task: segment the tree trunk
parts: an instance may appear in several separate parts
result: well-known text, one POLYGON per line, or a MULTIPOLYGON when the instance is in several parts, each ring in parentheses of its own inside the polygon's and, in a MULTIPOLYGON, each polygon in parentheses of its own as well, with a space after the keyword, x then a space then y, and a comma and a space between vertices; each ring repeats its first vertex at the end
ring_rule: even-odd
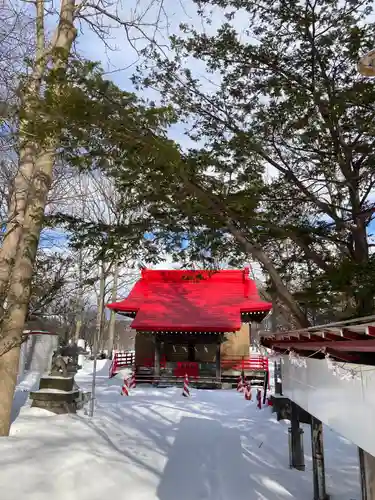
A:
POLYGON ((82 251, 80 248, 79 253, 79 263, 78 261, 79 269, 79 282, 77 304, 76 318, 75 335, 75 342, 77 343, 79 339, 83 321, 83 289, 82 282, 83 284, 82 267, 82 251))
POLYGON ((17 382, 17 378, 20 355, 20 346, 17 346, 0 357, 0 432, 0 436, 5 436, 9 435, 11 420, 11 413, 15 388, 17 382))
POLYGON ((102 261, 100 267, 100 284, 98 301, 97 318, 97 346, 99 346, 102 340, 103 325, 104 307, 105 285, 105 268, 104 261, 102 261))
POLYGON ((30 146, 20 151, 19 172, 14 181, 14 187, 8 209, 8 220, 0 253, 0 308, 3 311, 11 274, 18 245, 21 237, 28 192, 30 186, 34 168, 34 164, 32 160, 35 152, 30 146))
MULTIPOLYGON (((116 313, 111 309, 109 326, 108 345, 108 351, 110 355, 112 355, 114 340, 116 320, 116 313)), ((114 264, 113 287, 112 285, 112 302, 115 302, 117 297, 118 278, 119 272, 119 266, 117 261, 114 264)))
POLYGON ((298 324, 298 327, 303 328, 310 326, 309 322, 307 318, 292 295, 284 284, 277 271, 271 261, 262 249, 257 245, 250 243, 244 235, 232 224, 228 224, 228 230, 234 237, 254 259, 261 263, 269 275, 274 286, 276 294, 278 295, 280 299, 288 308, 298 324))
MULTIPOLYGON (((24 214, 22 225, 16 227, 16 237, 7 238, 3 245, 1 257, 8 257, 1 260, 0 292, 8 291, 2 305, 6 299, 7 306, 3 319, 0 342, 0 354, 1 358, 0 369, 0 435, 8 435, 10 426, 10 419, 14 390, 17 380, 20 346, 22 342, 22 335, 27 314, 31 290, 31 282, 48 193, 52 182, 52 175, 59 131, 57 129, 56 136, 50 138, 48 147, 44 144, 33 150, 31 148, 26 162, 21 154, 19 171, 14 182, 15 186, 23 186, 26 190, 22 199, 24 214), (24 179, 26 164, 29 176, 24 179), (9 259, 9 255, 14 263, 12 267, 9 259)), ((63 0, 61 3, 60 20, 54 36, 52 47, 59 50, 58 55, 54 59, 54 67, 58 68, 66 64, 76 33, 73 23, 75 0, 63 0)), ((36 96, 27 91, 25 98, 24 106, 28 113, 28 118, 38 122, 38 115, 29 113, 28 105, 36 96)), ((20 133, 20 144, 28 144, 27 139, 23 141, 23 132, 21 128, 20 133)), ((42 0, 38 0, 36 8, 45 9, 42 0)), ((42 64, 40 60, 36 60, 35 67, 42 64)), ((38 37, 37 43, 42 47, 42 43, 38 37)), ((37 31, 41 29, 39 25, 37 20, 37 31)), ((13 218, 11 211, 8 218, 13 218)), ((40 80, 44 74, 40 74, 40 80)), ((56 88, 57 94, 60 89, 56 88)))
POLYGON ((3 312, 17 250, 22 234, 22 230, 29 192, 34 172, 38 149, 36 142, 31 140, 27 130, 28 123, 35 118, 35 111, 34 104, 39 96, 42 77, 46 67, 44 21, 44 0, 36 0, 36 16, 35 25, 36 45, 35 62, 32 73, 24 89, 22 98, 23 104, 23 116, 20 121, 19 134, 20 134, 19 147, 20 152, 19 159, 19 168, 15 178, 8 210, 7 224, 0 253, 0 316, 3 312))
MULTIPOLYGON (((354 252, 355 262, 359 264, 363 268, 369 263, 369 251, 366 228, 363 220, 358 216, 356 223, 352 229, 352 234, 354 245, 354 252)), ((356 314, 359 316, 368 316, 374 313, 374 299, 372 294, 368 292, 367 287, 361 288, 358 282, 355 287, 353 284, 353 293, 356 304, 356 314)))
POLYGON ((243 232, 238 228, 230 217, 226 213, 225 208, 217 197, 208 193, 197 184, 191 181, 184 170, 180 170, 180 177, 185 186, 190 192, 198 197, 226 226, 229 232, 242 246, 247 253, 253 257, 256 261, 260 262, 268 273, 274 286, 276 293, 280 299, 288 308, 295 319, 298 327, 303 328, 310 326, 306 316, 299 306, 297 302, 284 284, 274 265, 259 245, 251 243, 243 232))
POLYGON ((277 302, 275 298, 273 296, 272 301, 271 322, 271 330, 274 334, 277 330, 277 313, 278 311, 277 306, 277 302))
POLYGON ((2 326, 0 345, 0 361, 4 356, 6 361, 0 363, 0 380, 6 380, 6 385, 0 387, 12 392, 8 393, 0 393, 0 419, 2 431, 9 432, 9 421, 18 369, 19 351, 23 338, 23 331, 28 309, 28 305, 30 297, 33 268, 37 251, 42 224, 45 205, 52 178, 53 157, 50 152, 46 152, 37 162, 36 166, 37 172, 35 176, 33 190, 25 214, 21 237, 16 254, 11 281, 8 294, 8 303, 2 326), (10 366, 11 362, 15 365, 10 366))
POLYGON ((89 414, 91 417, 94 415, 94 411, 96 395, 96 381, 97 369, 98 347, 102 337, 103 319, 104 302, 105 290, 105 265, 103 259, 100 266, 100 288, 98 301, 97 322, 97 327, 94 333, 93 345, 92 352, 94 358, 93 367, 93 373, 91 391, 91 396, 89 414))

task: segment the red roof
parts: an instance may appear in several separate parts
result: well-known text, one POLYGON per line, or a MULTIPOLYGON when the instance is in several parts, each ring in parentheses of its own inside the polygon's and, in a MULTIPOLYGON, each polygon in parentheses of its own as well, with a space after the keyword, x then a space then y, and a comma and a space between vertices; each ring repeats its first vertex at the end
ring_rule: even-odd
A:
POLYGON ((258 320, 262 319, 270 310, 272 306, 269 302, 261 301, 254 281, 249 278, 249 269, 241 270, 201 271, 183 270, 172 270, 166 271, 142 269, 142 275, 126 299, 106 306, 120 313, 131 312, 137 312, 136 317, 130 326, 134 329, 144 331, 196 331, 227 332, 236 331, 241 328, 241 313, 263 313, 258 320))
POLYGON ((305 355, 309 357, 326 354, 336 357, 341 361, 354 362, 360 362, 359 353, 375 353, 375 316, 368 316, 368 317, 345 320, 340 322, 318 325, 304 329, 274 332, 263 332, 260 337, 261 343, 265 346, 283 354, 292 351, 298 352, 301 356, 305 355))

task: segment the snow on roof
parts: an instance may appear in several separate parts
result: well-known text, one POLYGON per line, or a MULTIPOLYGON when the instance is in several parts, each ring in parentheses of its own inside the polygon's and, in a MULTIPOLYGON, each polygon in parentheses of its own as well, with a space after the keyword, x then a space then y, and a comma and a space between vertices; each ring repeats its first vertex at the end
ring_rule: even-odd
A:
POLYGON ((255 282, 249 278, 249 268, 243 270, 229 270, 207 271, 183 270, 142 270, 142 275, 126 299, 106 306, 119 313, 136 313, 136 317, 130 326, 134 329, 144 331, 197 331, 225 332, 236 331, 241 328, 241 314, 245 313, 258 315, 258 322, 270 311, 272 304, 262 301, 259 296, 255 282))

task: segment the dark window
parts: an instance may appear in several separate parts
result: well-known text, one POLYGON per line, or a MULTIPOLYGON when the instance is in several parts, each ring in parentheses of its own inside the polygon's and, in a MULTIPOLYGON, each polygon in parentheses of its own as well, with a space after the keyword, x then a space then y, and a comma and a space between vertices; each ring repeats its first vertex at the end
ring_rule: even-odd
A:
POLYGON ((195 360, 195 346, 193 344, 189 344, 188 347, 188 361, 190 362, 194 362, 195 360))

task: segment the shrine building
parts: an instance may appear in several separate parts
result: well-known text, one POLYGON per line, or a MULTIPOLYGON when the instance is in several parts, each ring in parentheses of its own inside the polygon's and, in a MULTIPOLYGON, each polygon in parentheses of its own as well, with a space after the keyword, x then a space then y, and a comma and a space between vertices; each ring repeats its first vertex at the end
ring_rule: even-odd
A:
POLYGON ((214 379, 220 384, 223 374, 233 374, 245 369, 264 370, 262 357, 258 355, 251 362, 250 355, 250 323, 261 322, 270 311, 272 304, 261 300, 254 280, 249 277, 250 268, 242 270, 195 271, 191 270, 155 270, 143 269, 140 278, 126 299, 106 305, 119 314, 132 318, 131 328, 136 330, 135 345, 135 367, 138 378, 143 374, 157 380, 179 378, 187 374, 197 380, 214 379))

